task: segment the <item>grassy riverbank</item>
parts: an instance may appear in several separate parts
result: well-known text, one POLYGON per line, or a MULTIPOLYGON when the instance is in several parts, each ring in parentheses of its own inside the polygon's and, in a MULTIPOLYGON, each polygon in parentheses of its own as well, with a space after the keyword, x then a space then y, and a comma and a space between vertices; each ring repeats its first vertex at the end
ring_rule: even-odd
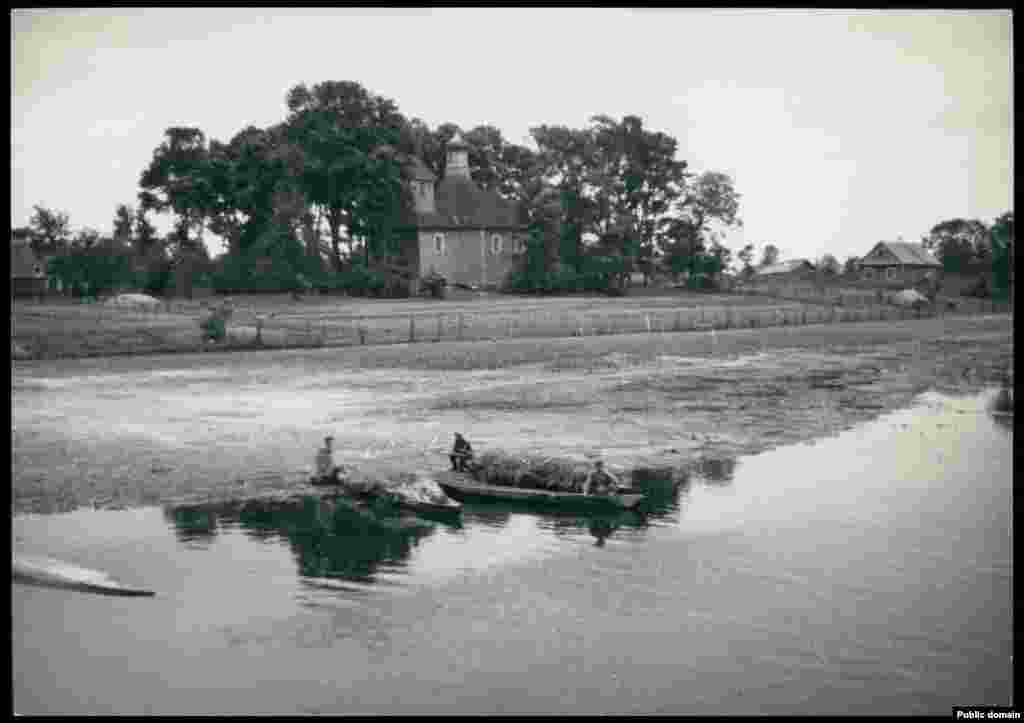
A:
POLYGON ((150 505, 174 495, 241 488, 254 490, 287 487, 304 474, 323 435, 332 432, 344 460, 363 469, 430 470, 448 464, 444 455, 454 431, 465 432, 476 448, 580 459, 600 451, 614 470, 643 465, 695 465, 823 436, 906 404, 919 392, 932 387, 956 393, 973 391, 996 384, 1013 359, 1012 320, 1001 315, 912 321, 856 323, 675 334, 644 334, 539 340, 529 339, 325 349, 14 362, 12 389, 13 508, 17 512, 50 512, 85 505, 150 505))

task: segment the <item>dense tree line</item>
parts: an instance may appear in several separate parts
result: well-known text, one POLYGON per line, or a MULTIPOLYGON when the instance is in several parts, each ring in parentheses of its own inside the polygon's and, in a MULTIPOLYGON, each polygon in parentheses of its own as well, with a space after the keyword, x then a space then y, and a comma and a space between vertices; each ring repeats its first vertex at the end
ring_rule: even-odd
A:
MULTIPOLYGON (((137 208, 122 204, 115 209, 114 234, 108 238, 90 230, 72 232, 67 216, 38 206, 27 230, 36 249, 63 255, 56 268, 71 286, 105 288, 130 282, 157 293, 167 288, 175 265, 187 263, 220 289, 385 288, 389 272, 401 271, 402 244, 411 242, 412 201, 408 181, 415 157, 443 179, 449 141, 459 132, 469 147, 470 173, 477 184, 519 204, 528 233, 527 254, 511 285, 526 290, 601 288, 631 272, 672 272, 697 281, 729 267, 734 253, 722 243, 723 232, 740 225, 739 196, 729 175, 716 171, 692 173, 675 137, 647 128, 639 116, 594 116, 581 128, 542 124, 529 130, 534 148, 512 143, 490 124, 464 129, 449 121, 432 129, 420 119, 403 116, 396 103, 351 81, 328 81, 311 86, 297 84, 286 93, 283 120, 266 128, 246 126, 224 143, 193 127, 169 127, 140 176, 137 208), (228 253, 212 261, 205 250, 208 234, 224 240, 228 253), (174 229, 159 237, 150 221, 154 215, 168 215, 174 229)), ((950 270, 981 262, 1006 267, 1012 245, 1012 211, 991 225, 960 219, 939 223, 923 241, 950 270)), ((754 272, 754 247, 749 243, 735 255, 746 274, 754 272)), ((778 262, 779 249, 772 243, 764 245, 761 266, 778 262)), ((830 256, 820 260, 830 272, 839 272, 839 261, 830 256)))
POLYGON ((198 127, 169 127, 140 176, 137 209, 123 203, 115 209, 114 233, 107 238, 90 229, 72 233, 67 216, 38 206, 28 229, 36 249, 60 256, 55 269, 71 286, 104 288, 134 283, 156 293, 165 289, 175 265, 185 262, 209 275, 221 288, 382 287, 379 269, 400 261, 402 243, 410 241, 412 202, 407 181, 416 156, 440 179, 444 177, 448 143, 459 132, 469 146, 470 173, 477 184, 519 204, 528 232, 527 254, 513 284, 528 289, 606 286, 609 279, 635 271, 715 272, 728 265, 732 253, 721 244, 720 231, 739 224, 739 198, 728 175, 713 171, 692 175, 672 136, 646 128, 639 116, 595 116, 583 129, 543 124, 530 130, 535 149, 510 142, 490 124, 466 129, 446 122, 433 129, 418 118, 405 118, 394 102, 350 81, 328 81, 309 87, 300 83, 286 93, 283 121, 266 128, 244 127, 226 142, 208 136, 198 127), (225 241, 227 253, 213 262, 205 252, 208 233, 225 241), (174 230, 159 238, 151 222, 153 215, 168 215, 174 230))
POLYGON ((257 265, 258 258, 273 258, 271 284, 290 286, 302 279, 329 285, 370 273, 375 261, 394 259, 408 237, 411 202, 407 182, 413 156, 418 157, 440 178, 444 178, 448 142, 459 132, 469 146, 470 171, 474 182, 520 204, 529 235, 527 258, 517 280, 522 287, 558 285, 558 278, 584 282, 637 270, 649 273, 659 266, 676 271, 715 271, 727 264, 730 252, 719 242, 718 229, 739 224, 738 196, 728 175, 712 171, 694 177, 678 154, 677 140, 644 127, 641 118, 596 116, 586 128, 543 125, 530 129, 536 150, 509 142, 496 127, 484 125, 465 130, 450 122, 433 129, 417 118, 406 119, 392 100, 373 94, 354 81, 328 81, 311 87, 296 85, 286 95, 287 115, 281 123, 265 129, 246 127, 226 143, 208 138, 199 128, 169 128, 140 179, 140 211, 173 214, 179 231, 170 246, 172 257, 197 253, 207 231, 225 239, 229 249, 220 272, 221 281, 247 287, 268 280, 268 270, 257 265), (319 267, 322 254, 330 259, 329 274, 319 267))

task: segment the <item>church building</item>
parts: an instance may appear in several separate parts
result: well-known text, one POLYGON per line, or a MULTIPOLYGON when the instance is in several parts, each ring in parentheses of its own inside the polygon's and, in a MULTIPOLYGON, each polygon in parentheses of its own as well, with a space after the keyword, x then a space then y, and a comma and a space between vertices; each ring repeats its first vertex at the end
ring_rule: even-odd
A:
POLYGON ((457 135, 448 143, 445 178, 438 184, 435 176, 420 159, 414 159, 411 177, 414 211, 415 242, 405 250, 413 267, 420 277, 436 273, 446 278, 449 284, 459 283, 484 288, 498 287, 510 272, 516 268, 526 250, 526 226, 521 224, 519 205, 504 199, 495 192, 482 190, 471 178, 468 157, 468 145, 457 135))

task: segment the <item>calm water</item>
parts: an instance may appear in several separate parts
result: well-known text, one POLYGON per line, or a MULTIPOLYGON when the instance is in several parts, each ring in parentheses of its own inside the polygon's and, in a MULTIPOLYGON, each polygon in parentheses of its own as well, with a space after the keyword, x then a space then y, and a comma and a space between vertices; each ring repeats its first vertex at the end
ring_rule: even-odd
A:
POLYGON ((124 581, 158 590, 156 599, 121 599, 25 585, 12 585, 13 705, 21 714, 564 713, 949 714, 951 705, 1008 704, 1011 691, 1011 496, 1012 430, 985 412, 985 398, 954 399, 925 394, 916 406, 821 442, 775 450, 714 471, 714 479, 696 479, 646 517, 629 514, 608 518, 552 517, 507 508, 468 507, 459 526, 420 518, 380 518, 345 505, 310 504, 286 512, 187 513, 150 509, 14 519, 15 549, 103 569, 124 581))

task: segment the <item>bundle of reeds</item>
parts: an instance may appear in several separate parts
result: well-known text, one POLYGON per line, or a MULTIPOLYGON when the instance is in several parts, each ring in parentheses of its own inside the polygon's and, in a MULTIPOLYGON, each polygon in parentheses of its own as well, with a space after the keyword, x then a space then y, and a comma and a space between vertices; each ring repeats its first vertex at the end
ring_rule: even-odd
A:
POLYGON ((581 489, 586 476, 586 469, 574 461, 549 457, 523 457, 515 456, 499 451, 489 451, 482 454, 476 461, 474 476, 480 481, 490 484, 571 491, 577 491, 581 489))

